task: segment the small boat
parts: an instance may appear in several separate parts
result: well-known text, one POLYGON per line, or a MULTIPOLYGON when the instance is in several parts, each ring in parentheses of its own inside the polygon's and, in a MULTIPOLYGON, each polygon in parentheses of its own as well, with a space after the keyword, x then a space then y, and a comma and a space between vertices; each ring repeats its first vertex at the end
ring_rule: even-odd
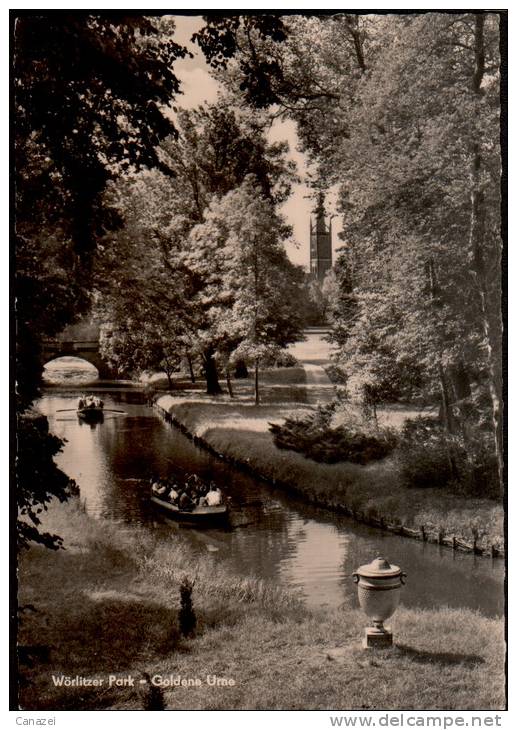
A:
POLYGON ((98 422, 103 420, 103 414, 104 414, 102 406, 88 406, 77 409, 77 415, 79 418, 89 422, 98 422))
POLYGON ((178 506, 174 505, 168 501, 161 498, 153 493, 150 500, 158 506, 167 511, 168 516, 180 522, 187 523, 198 526, 210 526, 216 524, 222 524, 227 521, 229 513, 227 505, 224 504, 215 506, 197 506, 188 511, 184 510, 180 510, 178 506))

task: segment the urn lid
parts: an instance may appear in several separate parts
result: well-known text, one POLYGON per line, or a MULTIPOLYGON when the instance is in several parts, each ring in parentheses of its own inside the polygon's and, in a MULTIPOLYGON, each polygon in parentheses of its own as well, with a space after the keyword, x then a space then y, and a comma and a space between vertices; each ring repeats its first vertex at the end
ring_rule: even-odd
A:
POLYGON ((363 577, 372 578, 391 578, 399 576, 403 573, 398 565, 391 565, 384 557, 379 556, 370 563, 361 566, 357 569, 356 574, 363 577))

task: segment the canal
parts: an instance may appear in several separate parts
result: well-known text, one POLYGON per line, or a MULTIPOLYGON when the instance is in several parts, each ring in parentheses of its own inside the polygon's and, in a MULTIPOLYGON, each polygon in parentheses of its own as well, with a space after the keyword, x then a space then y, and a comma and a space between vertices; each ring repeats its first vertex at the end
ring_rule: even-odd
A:
POLYGON ((504 561, 453 552, 446 548, 410 540, 358 524, 346 517, 313 507, 240 472, 197 447, 179 431, 163 421, 157 412, 142 403, 142 396, 136 389, 103 393, 106 408, 122 409, 123 413, 106 414, 102 423, 89 425, 80 421, 74 412, 57 412, 75 406, 77 391, 50 391, 39 401, 39 409, 48 416, 51 430, 67 440, 57 459, 60 467, 79 484, 87 512, 95 518, 128 524, 144 524, 158 536, 168 537, 171 531, 187 542, 193 552, 209 561, 220 562, 237 574, 257 576, 297 590, 309 606, 356 606, 356 592, 350 575, 354 569, 381 553, 391 561, 402 566, 409 576, 401 601, 408 606, 425 608, 439 606, 468 607, 493 617, 504 612, 504 561), (157 512, 148 499, 148 480, 151 474, 181 478, 192 472, 216 481, 231 501, 231 528, 202 530, 181 527, 157 512))

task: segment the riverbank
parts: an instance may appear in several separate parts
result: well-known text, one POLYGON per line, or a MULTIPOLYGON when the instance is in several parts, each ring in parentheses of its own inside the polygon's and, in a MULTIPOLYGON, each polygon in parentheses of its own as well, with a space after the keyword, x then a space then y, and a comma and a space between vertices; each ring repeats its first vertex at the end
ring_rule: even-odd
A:
POLYGON ((195 559, 177 534, 159 541, 147 530, 94 520, 81 511, 77 500, 65 505, 55 504, 44 517, 43 528, 62 535, 66 549, 54 552, 34 545, 19 558, 19 604, 26 607, 21 616, 19 643, 22 658, 20 704, 23 709, 141 709, 148 696, 148 685, 138 682, 144 675, 200 680, 198 684, 163 689, 165 709, 400 709, 495 710, 504 708, 504 650, 503 621, 485 618, 467 610, 416 611, 400 607, 391 622, 397 644, 393 650, 367 653, 359 646, 366 621, 361 611, 324 610, 308 611, 293 594, 259 580, 234 576, 210 559, 195 559), (179 585, 185 576, 194 581, 193 601, 199 625, 194 639, 183 639, 178 632, 179 585), (52 675, 103 679, 101 686, 55 686, 52 675), (109 676, 134 678, 136 686, 109 686, 109 676), (230 680, 225 686, 213 684, 213 676, 230 680))
POLYGON ((504 554, 504 512, 501 504, 485 499, 463 498, 435 488, 411 489, 402 485, 396 460, 390 457, 364 466, 350 463, 327 464, 315 462, 298 453, 276 449, 269 428, 269 423, 281 423, 286 417, 302 413, 309 406, 302 402, 267 403, 257 407, 247 400, 230 399, 224 395, 213 399, 196 392, 188 397, 165 395, 157 399, 157 408, 200 445, 257 477, 277 486, 293 492, 314 504, 350 515, 359 521, 408 536, 496 557, 504 554))

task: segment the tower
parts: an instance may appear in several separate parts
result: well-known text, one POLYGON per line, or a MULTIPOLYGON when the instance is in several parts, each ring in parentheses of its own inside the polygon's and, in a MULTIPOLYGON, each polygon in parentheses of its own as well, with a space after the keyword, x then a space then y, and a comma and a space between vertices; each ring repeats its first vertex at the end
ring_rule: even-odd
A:
POLYGON ((332 266, 332 240, 331 221, 327 227, 325 222, 324 195, 321 191, 319 194, 317 206, 315 210, 315 223, 311 217, 310 224, 310 270, 311 276, 315 278, 321 283, 327 272, 332 266))

